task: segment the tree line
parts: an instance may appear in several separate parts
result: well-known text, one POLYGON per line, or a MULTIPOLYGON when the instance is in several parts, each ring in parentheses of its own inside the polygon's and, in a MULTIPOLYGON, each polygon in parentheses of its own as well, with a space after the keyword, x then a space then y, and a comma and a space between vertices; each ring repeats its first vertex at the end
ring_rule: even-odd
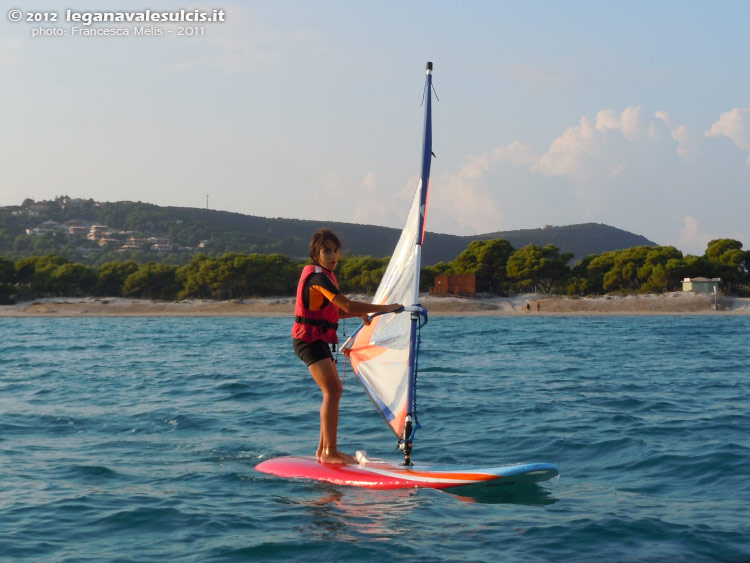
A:
POLYGON ((624 293, 656 293, 681 290, 682 279, 696 277, 721 278, 723 290, 742 295, 750 293, 750 251, 743 251, 741 241, 724 238, 710 241, 703 256, 685 255, 673 246, 642 246, 590 255, 571 267, 567 264, 572 256, 551 245, 542 247, 532 244, 516 250, 506 240, 474 241, 450 264, 440 263, 430 269, 436 273, 471 273, 476 275, 477 291, 503 295, 519 291, 535 290, 540 292, 573 295, 598 295, 615 292, 624 293))
MULTIPOLYGON (((741 242, 731 239, 719 239, 709 242, 704 256, 684 255, 673 246, 641 246, 588 256, 572 267, 567 264, 573 256, 552 245, 542 247, 532 244, 516 250, 504 239, 473 241, 454 261, 421 268, 421 291, 427 291, 439 274, 475 274, 477 292, 501 295, 531 291, 572 295, 590 295, 614 292, 627 293, 653 293, 679 290, 685 277, 721 277, 724 290, 741 295, 750 294, 750 251, 743 251, 741 242)), ((55 254, 27 257, 14 261, 0 256, 0 303, 44 297, 133 297, 166 300, 196 298, 221 300, 268 296, 294 295, 300 273, 306 262, 292 260, 285 255, 229 252, 217 257, 198 254, 183 266, 152 261, 141 265, 132 260, 107 262, 98 267, 76 263, 55 254)), ((389 258, 374 258, 370 256, 342 256, 337 274, 342 292, 374 294, 386 268, 389 258)))

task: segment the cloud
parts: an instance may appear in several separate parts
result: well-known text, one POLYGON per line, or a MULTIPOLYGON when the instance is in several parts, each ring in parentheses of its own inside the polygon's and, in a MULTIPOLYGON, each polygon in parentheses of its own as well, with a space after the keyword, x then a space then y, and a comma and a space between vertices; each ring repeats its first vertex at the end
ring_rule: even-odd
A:
POLYGON ((377 185, 377 180, 375 172, 371 171, 366 173, 365 177, 362 183, 362 187, 369 191, 372 190, 376 190, 378 186, 377 185))
POLYGON ((596 155, 600 150, 597 141, 596 130, 593 124, 585 117, 580 120, 579 125, 570 127, 559 137, 553 141, 546 154, 542 155, 538 163, 538 170, 545 175, 585 175, 586 168, 583 164, 585 160, 596 155))
POLYGON ((504 214, 501 210, 501 204, 508 199, 517 199, 516 187, 512 180, 512 170, 528 170, 539 158, 534 150, 520 142, 516 141, 506 146, 500 146, 486 153, 468 157, 457 172, 443 174, 433 181, 440 186, 441 193, 448 195, 439 199, 430 207, 430 224, 440 223, 442 231, 469 233, 496 231, 504 221, 504 214), (495 181, 499 178, 505 181, 495 181))
MULTIPOLYGON (((672 243, 685 252, 702 254, 708 241, 741 230, 730 225, 744 224, 741 210, 750 206, 750 192, 746 188, 750 179, 747 165, 735 158, 707 135, 697 136, 663 109, 649 115, 639 106, 632 106, 619 111, 604 108, 592 117, 585 116, 551 140, 546 151, 538 153, 520 139, 468 157, 454 171, 442 174, 437 181, 444 196, 433 203, 431 226, 437 223, 442 231, 474 234, 533 227, 548 224, 572 224, 592 221, 605 223, 643 235, 660 244, 672 243), (717 203, 732 202, 728 207, 717 203)), ((737 143, 743 143, 750 124, 748 113, 733 111, 723 115, 713 129, 733 135, 737 143)))
POLYGON ((515 141, 506 147, 498 147, 492 151, 492 157, 494 161, 507 163, 508 165, 516 167, 532 165, 537 161, 538 157, 537 153, 528 146, 518 141, 515 141))
MULTIPOLYGON (((684 125, 674 126, 668 112, 660 110, 655 113, 655 117, 663 122, 668 129, 672 138, 677 144, 676 153, 682 157, 687 157, 691 152, 696 150, 696 141, 689 132, 687 126, 684 125)), ((652 128, 649 134, 653 134, 654 129, 652 128)))
MULTIPOLYGON (((727 237, 750 243, 746 227, 746 210, 750 205, 750 169, 737 155, 734 147, 706 135, 691 136, 689 129, 664 110, 649 115, 636 105, 617 111, 607 108, 581 120, 550 140, 546 150, 538 151, 520 139, 466 157, 451 170, 433 169, 428 217, 428 230, 467 235, 537 227, 547 224, 565 225, 589 222, 604 223, 645 236, 658 244, 672 244, 686 253, 702 255, 709 240, 727 237)), ((310 191, 311 209, 316 209, 316 218, 400 227, 418 178, 409 176, 398 189, 390 189, 374 171, 365 169, 359 172, 332 170, 320 176, 310 191)))
POLYGON ((720 115, 719 120, 712 124, 711 128, 704 133, 708 137, 716 137, 725 136, 732 140, 737 147, 748 153, 748 157, 747 164, 750 165, 750 108, 735 108, 720 115))
MULTIPOLYGON (((436 211, 440 221, 461 232, 486 232, 525 227, 535 218, 542 224, 566 222, 559 214, 573 207, 580 221, 600 219, 601 212, 612 198, 612 191, 632 180, 649 142, 649 125, 640 107, 634 106, 619 112, 609 109, 598 112, 593 120, 583 116, 577 125, 571 126, 551 142, 546 152, 540 154, 520 140, 468 157, 455 173, 444 175, 441 180, 450 196, 450 204, 436 211)), ((660 150, 672 151, 674 147, 672 140, 660 150)))
POLYGON ((603 174, 617 176, 628 166, 622 159, 623 140, 634 144, 648 138, 648 127, 643 117, 643 112, 639 106, 625 108, 620 114, 611 109, 600 110, 593 122, 583 116, 578 125, 569 127, 563 134, 552 142, 547 152, 540 157, 537 167, 541 174, 551 176, 567 176, 588 179, 603 174))
POLYGON ((681 249, 686 249, 685 252, 696 255, 703 255, 708 242, 714 238, 709 234, 702 230, 699 220, 692 216, 686 216, 680 229, 677 241, 672 244, 681 249))
POLYGON ((601 132, 608 130, 619 130, 626 139, 635 140, 643 134, 644 129, 643 125, 642 112, 640 107, 628 107, 618 115, 614 110, 610 109, 600 111, 597 115, 596 120, 596 129, 601 132))
POLYGON ((393 217, 392 206, 388 200, 380 192, 376 175, 373 171, 369 171, 365 175, 363 179, 358 185, 354 185, 354 189, 349 191, 349 195, 344 199, 353 203, 352 220, 358 223, 385 225, 393 224, 393 217))
POLYGON ((750 237, 750 233, 746 232, 727 231, 722 228, 710 231, 705 228, 696 217, 688 215, 684 217, 677 239, 668 243, 682 250, 686 254, 703 255, 708 244, 712 240, 723 238, 728 238, 740 241, 746 249, 749 245, 750 237))
MULTIPOLYGON (((318 179, 316 188, 309 191, 310 203, 305 206, 316 211, 307 213, 311 218, 321 220, 330 220, 389 226, 400 228, 403 220, 398 213, 404 214, 402 201, 405 191, 391 195, 385 194, 379 187, 376 174, 369 170, 360 181, 347 179, 344 173, 334 168, 321 175, 318 179), (398 201, 399 205, 394 205, 394 200, 398 201)), ((417 183, 409 185, 408 199, 404 201, 410 201, 417 183)))

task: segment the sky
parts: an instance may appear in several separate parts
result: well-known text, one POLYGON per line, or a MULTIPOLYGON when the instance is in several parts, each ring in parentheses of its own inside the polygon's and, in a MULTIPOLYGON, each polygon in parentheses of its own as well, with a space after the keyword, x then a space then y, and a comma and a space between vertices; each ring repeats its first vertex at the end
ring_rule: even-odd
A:
POLYGON ((22 21, 12 22, 11 10, 27 2, 3 3, 0 24, 0 206, 60 196, 217 209, 253 215, 402 227, 418 179, 422 139, 424 70, 426 61, 434 62, 433 159, 427 231, 462 235, 593 222, 608 224, 699 256, 714 238, 735 238, 750 247, 750 75, 747 71, 750 2, 640 1, 495 1, 293 0, 123 3, 49 0, 21 10, 22 21), (224 11, 223 23, 81 23, 92 12, 224 11), (128 36, 81 35, 81 30, 128 31, 128 36), (148 28, 155 36, 134 35, 136 27, 148 28))

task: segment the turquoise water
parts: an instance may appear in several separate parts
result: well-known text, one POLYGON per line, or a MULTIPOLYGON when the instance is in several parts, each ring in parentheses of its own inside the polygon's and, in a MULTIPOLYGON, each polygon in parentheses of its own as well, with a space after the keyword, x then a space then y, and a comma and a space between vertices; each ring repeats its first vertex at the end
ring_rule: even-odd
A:
MULTIPOLYGON (((291 350, 288 318, 44 318, 0 319, 0 560, 89 561, 383 560, 548 561, 750 561, 750 366, 750 317, 521 317, 485 318, 433 317, 424 329, 418 399, 421 429, 416 438, 414 457, 417 461, 488 465, 542 460, 559 465, 561 477, 532 489, 470 499, 432 490, 375 491, 280 479, 254 471, 257 462, 276 455, 314 453, 318 438, 319 391, 291 350)), ((349 370, 341 406, 340 441, 343 451, 366 449, 370 457, 398 458, 394 439, 349 370)))

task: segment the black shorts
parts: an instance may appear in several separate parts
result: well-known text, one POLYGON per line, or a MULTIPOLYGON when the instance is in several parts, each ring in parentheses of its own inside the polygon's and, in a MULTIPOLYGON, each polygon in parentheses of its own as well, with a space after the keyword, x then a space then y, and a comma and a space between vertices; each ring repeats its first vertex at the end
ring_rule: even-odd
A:
POLYGON ((333 359, 333 355, 329 344, 321 340, 317 340, 312 342, 308 342, 298 339, 293 339, 294 350, 297 356, 308 366, 327 358, 333 359))

